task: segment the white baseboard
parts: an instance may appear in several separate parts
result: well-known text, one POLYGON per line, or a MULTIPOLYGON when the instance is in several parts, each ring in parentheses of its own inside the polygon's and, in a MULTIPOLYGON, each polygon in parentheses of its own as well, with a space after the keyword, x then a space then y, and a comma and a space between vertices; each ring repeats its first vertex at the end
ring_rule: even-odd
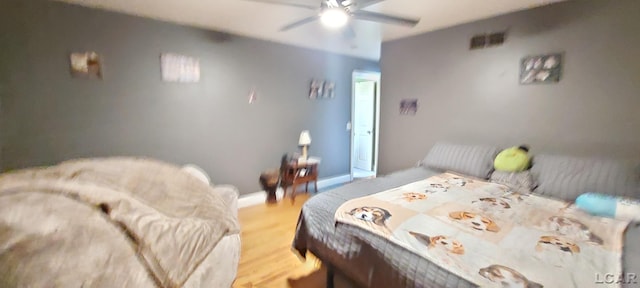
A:
POLYGON ((338 176, 330 178, 320 179, 319 178, 318 185, 318 189, 324 189, 324 188, 336 185, 341 184, 347 183, 351 181, 351 177, 349 173, 344 175, 338 176))
MULTIPOLYGON (((241 195, 238 200, 238 208, 242 208, 260 204, 265 203, 267 195, 265 191, 259 191, 249 194, 241 195)), ((322 179, 318 180, 318 189, 321 189, 335 185, 346 183, 351 181, 351 177, 348 173, 344 175, 322 179)), ((276 194, 278 200, 282 200, 284 193, 283 189, 279 188, 277 189, 276 194)))
MULTIPOLYGON (((242 195, 238 198, 238 209, 256 205, 261 204, 266 202, 266 198, 267 196, 265 191, 263 190, 264 191, 260 191, 242 195)), ((283 198, 283 190, 279 187, 276 192, 276 196, 279 200, 283 198)))

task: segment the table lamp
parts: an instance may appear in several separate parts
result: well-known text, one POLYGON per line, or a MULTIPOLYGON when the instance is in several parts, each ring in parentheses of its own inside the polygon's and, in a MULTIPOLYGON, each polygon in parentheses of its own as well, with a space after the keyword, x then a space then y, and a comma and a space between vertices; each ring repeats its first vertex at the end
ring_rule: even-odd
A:
POLYGON ((301 132, 299 140, 299 145, 302 146, 303 146, 303 153, 302 158, 307 159, 308 155, 307 153, 308 145, 312 144, 311 143, 311 139, 310 134, 308 130, 305 130, 301 132))

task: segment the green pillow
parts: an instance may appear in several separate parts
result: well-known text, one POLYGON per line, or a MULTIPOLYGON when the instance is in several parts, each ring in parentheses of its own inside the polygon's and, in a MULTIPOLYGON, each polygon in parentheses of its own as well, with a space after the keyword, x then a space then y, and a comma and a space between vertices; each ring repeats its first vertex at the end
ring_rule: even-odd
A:
POLYGON ((499 171, 512 172, 520 172, 528 169, 530 160, 528 153, 524 150, 518 147, 511 147, 500 152, 496 157, 494 161, 494 166, 495 170, 499 171))

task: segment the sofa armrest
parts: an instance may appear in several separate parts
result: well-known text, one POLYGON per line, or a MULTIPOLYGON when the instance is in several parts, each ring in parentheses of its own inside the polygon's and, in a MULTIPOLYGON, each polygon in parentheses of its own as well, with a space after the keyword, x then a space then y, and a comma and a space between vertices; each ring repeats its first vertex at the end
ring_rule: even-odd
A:
POLYGON ((236 220, 238 216, 238 201, 239 193, 236 187, 231 185, 217 185, 213 187, 214 192, 220 194, 226 203, 230 211, 236 220))

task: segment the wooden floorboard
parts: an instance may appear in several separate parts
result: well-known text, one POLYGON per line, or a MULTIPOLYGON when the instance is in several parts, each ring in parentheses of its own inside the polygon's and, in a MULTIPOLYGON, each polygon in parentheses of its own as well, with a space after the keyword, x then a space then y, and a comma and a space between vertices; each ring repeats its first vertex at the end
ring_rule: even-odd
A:
POLYGON ((309 194, 303 194, 296 197, 294 205, 288 199, 273 205, 263 204, 239 209, 239 217, 241 228, 242 250, 238 274, 233 286, 235 288, 265 287, 272 288, 316 288, 325 287, 325 275, 319 261, 312 256, 304 262, 291 250, 291 244, 293 240, 298 217, 303 203, 309 198, 309 194))

